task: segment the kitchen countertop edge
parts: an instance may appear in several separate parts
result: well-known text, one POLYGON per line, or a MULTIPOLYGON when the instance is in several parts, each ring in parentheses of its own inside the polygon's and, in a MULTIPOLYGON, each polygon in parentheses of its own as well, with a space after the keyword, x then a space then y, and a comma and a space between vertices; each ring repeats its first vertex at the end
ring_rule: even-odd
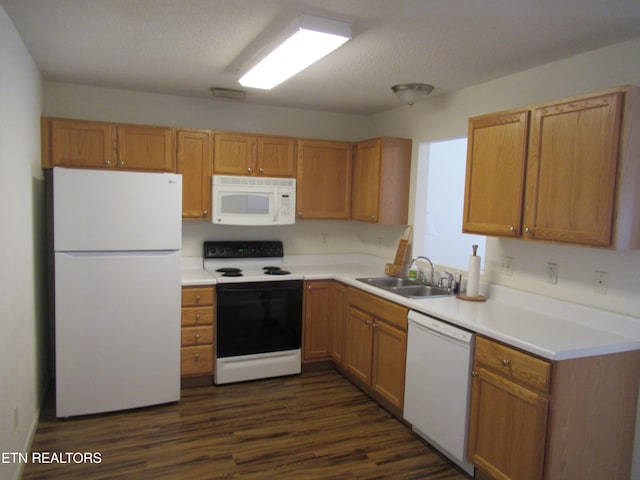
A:
MULTIPOLYGON (((357 254, 353 255, 311 256, 295 256, 287 260, 285 267, 306 280, 336 280, 399 304, 411 309, 550 360, 556 361, 623 352, 640 349, 640 334, 636 337, 628 334, 629 330, 640 328, 640 319, 595 309, 494 285, 490 286, 491 295, 486 302, 467 302, 451 296, 423 299, 410 299, 361 282, 357 278, 376 276, 384 276, 384 261, 373 257, 357 254), (601 317, 614 318, 621 327, 614 332, 597 327, 601 317), (541 313, 533 309, 536 301, 543 298, 551 310, 541 313), (587 319, 584 324, 566 318, 574 310, 587 319), (515 297, 520 304, 509 303, 509 297, 515 297)), ((182 286, 216 285, 216 279, 201 268, 202 260, 195 259, 183 263, 182 276, 182 286)))

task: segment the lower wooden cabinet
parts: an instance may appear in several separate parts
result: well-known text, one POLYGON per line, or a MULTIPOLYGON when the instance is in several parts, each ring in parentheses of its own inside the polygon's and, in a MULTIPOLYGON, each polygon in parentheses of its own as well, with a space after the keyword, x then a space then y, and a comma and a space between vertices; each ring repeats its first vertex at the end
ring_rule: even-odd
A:
POLYGON ((206 286, 202 287, 182 287, 181 369, 181 377, 188 378, 202 376, 213 376, 215 359, 214 352, 215 341, 214 330, 215 304, 215 290, 213 286, 206 286))
POLYGON ((542 478, 548 404, 548 376, 551 364, 479 337, 477 341, 473 376, 471 417, 469 441, 469 457, 473 463, 496 479, 533 480, 542 478), (543 382, 532 381, 531 372, 543 372, 543 382))
POLYGON ((407 308, 354 288, 349 288, 347 294, 347 306, 344 346, 344 372, 397 414, 401 413, 403 408, 406 359, 407 333, 407 308))
POLYGON ((477 478, 502 480, 617 479, 621 480, 630 478, 640 371, 640 351, 627 352, 552 362, 546 361, 478 335, 475 349, 468 450, 468 458, 477 466, 477 478))
POLYGON ((341 364, 344 346, 344 319, 346 302, 346 287, 339 282, 328 280, 305 281, 304 308, 303 349, 303 362, 308 362, 332 360, 337 364, 341 364))

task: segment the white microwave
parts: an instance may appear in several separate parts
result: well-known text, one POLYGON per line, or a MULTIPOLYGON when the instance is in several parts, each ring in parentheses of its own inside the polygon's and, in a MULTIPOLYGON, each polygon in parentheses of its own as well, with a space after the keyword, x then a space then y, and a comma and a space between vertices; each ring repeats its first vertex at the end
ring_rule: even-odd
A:
POLYGON ((296 180, 292 178, 282 178, 238 176, 212 175, 212 215, 211 220, 214 224, 259 226, 267 225, 295 224, 296 180))

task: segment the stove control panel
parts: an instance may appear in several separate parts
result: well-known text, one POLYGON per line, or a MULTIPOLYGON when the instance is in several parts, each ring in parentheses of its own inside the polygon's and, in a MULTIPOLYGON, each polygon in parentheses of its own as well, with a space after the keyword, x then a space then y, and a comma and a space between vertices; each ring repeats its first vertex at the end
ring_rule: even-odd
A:
POLYGON ((266 258, 283 257, 283 246, 281 241, 208 241, 204 243, 204 250, 203 257, 206 259, 221 259, 244 258, 266 258))

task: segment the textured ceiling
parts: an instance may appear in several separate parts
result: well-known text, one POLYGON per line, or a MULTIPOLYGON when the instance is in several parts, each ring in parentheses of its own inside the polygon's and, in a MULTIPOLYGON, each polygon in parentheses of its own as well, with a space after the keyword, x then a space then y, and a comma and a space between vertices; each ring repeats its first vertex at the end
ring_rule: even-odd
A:
POLYGON ((270 91, 248 89, 245 102, 341 112, 368 114, 396 107, 400 104, 389 88, 394 84, 414 82, 432 83, 435 96, 566 57, 640 36, 640 1, 636 0, 0 0, 46 79, 51 80, 209 98, 211 86, 240 89, 238 78, 244 65, 276 29, 303 12, 351 22, 353 39, 311 67, 270 91))

